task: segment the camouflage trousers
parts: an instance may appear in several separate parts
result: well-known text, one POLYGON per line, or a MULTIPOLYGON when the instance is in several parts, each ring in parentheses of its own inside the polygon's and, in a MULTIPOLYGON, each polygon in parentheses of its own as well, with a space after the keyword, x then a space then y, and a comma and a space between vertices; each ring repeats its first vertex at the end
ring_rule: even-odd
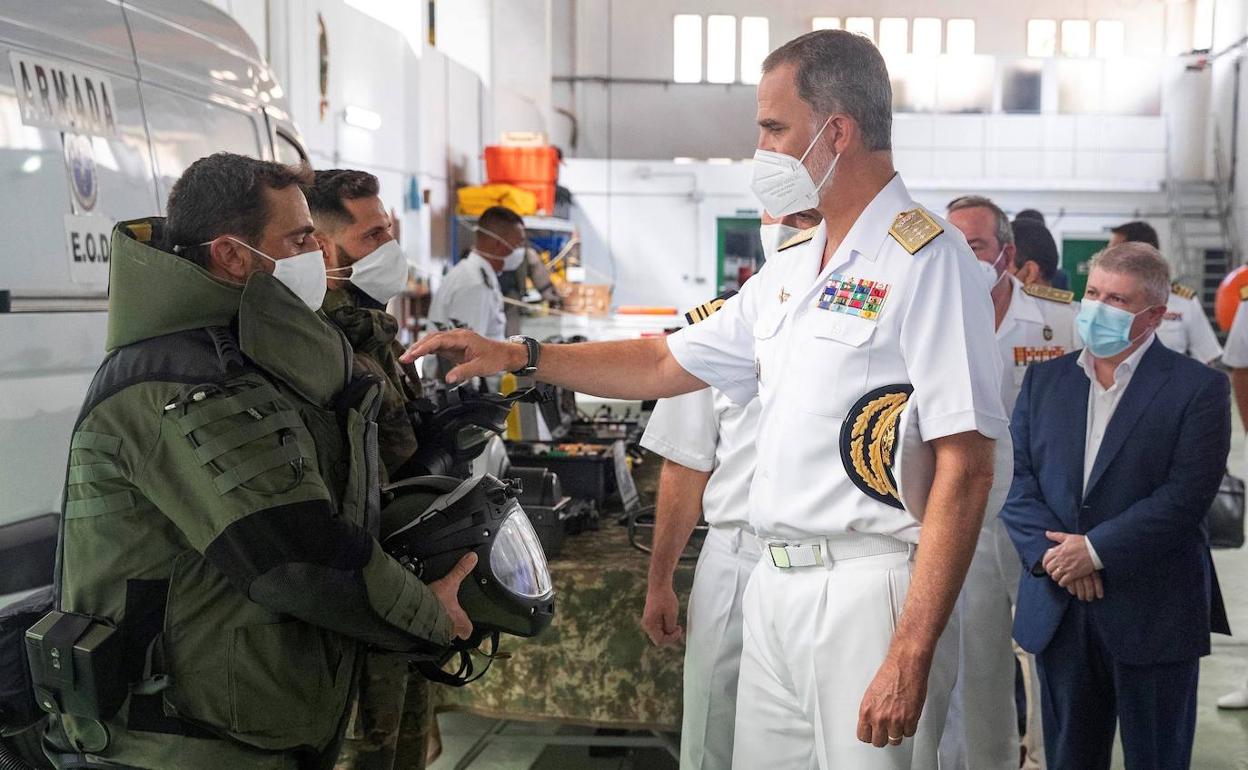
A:
POLYGON ((430 683, 419 672, 410 670, 407 657, 395 654, 371 653, 366 656, 358 695, 337 762, 334 770, 424 770, 429 735, 434 724, 430 701, 430 683))

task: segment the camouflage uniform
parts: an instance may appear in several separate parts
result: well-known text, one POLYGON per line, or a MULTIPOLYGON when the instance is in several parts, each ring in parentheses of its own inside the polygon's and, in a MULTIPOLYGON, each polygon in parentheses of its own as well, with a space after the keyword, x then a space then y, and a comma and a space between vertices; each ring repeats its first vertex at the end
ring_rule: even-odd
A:
POLYGON ((404 348, 397 342, 398 322, 383 307, 348 284, 327 292, 322 309, 331 322, 344 333, 353 350, 353 362, 357 370, 370 372, 383 380, 382 399, 377 419, 379 453, 385 473, 381 481, 400 478, 399 471, 415 451, 417 444, 413 423, 407 408, 408 403, 418 397, 404 375, 405 369, 415 378, 415 371, 398 363, 404 348))
POLYGON ((451 641, 451 620, 425 583, 384 553, 372 534, 378 526, 376 464, 371 428, 379 387, 371 377, 353 377, 348 342, 270 274, 255 272, 242 290, 222 284, 194 263, 160 250, 160 218, 120 224, 113 233, 106 357, 93 380, 71 440, 56 582, 58 608, 107 620, 119 628, 129 696, 105 726, 66 715, 54 715, 48 736, 59 767, 77 767, 87 761, 138 768, 288 770, 327 767, 336 754, 366 644, 397 651, 435 653, 451 641))
MULTIPOLYGON (((602 727, 680 732, 682 703, 683 646, 655 647, 639 626, 646 594, 648 556, 629 546, 625 528, 616 525, 567 538, 561 557, 549 561, 559 608, 551 627, 535 638, 505 637, 502 648, 511 657, 496 661, 487 676, 465 688, 434 687, 434 702, 437 709, 462 709, 493 718, 564 722, 602 727)), ((682 562, 675 572, 674 585, 683 609, 692 583, 693 563, 682 562)))
MULTIPOLYGON (((366 655, 358 702, 336 767, 340 770, 423 770, 427 740, 432 724, 428 712, 429 682, 416 671, 409 671, 408 658, 379 652, 366 655)), ((417 397, 398 359, 404 348, 397 342, 398 322, 380 305, 347 283, 328 292, 321 310, 344 334, 353 348, 355 368, 371 372, 383 380, 381 404, 377 420, 379 450, 385 479, 398 480, 404 476, 403 467, 418 447, 413 424, 407 405, 417 397)))

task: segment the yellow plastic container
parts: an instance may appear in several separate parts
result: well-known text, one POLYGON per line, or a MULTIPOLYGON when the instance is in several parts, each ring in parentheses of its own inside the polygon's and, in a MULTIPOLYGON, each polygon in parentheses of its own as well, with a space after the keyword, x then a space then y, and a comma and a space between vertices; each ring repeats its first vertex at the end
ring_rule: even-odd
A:
POLYGON ((491 206, 503 206, 522 216, 530 216, 537 212, 537 197, 531 192, 509 184, 487 184, 487 185, 463 187, 457 190, 457 212, 462 215, 471 216, 478 216, 491 206))

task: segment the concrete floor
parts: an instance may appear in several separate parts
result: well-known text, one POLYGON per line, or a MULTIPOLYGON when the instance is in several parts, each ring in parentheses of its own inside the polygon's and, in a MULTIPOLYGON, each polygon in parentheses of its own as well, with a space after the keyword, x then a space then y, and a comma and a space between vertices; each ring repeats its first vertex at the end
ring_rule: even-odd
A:
MULTIPOLYGON (((1248 548, 1231 551, 1214 551, 1214 558, 1235 637, 1213 636, 1213 653, 1202 661, 1199 695, 1197 735, 1192 766, 1195 770, 1248 770, 1248 711, 1228 711, 1216 709, 1216 698, 1248 680, 1248 548)), ((667 770, 678 766, 665 752, 657 749, 636 750, 617 756, 592 758, 585 747, 549 747, 493 744, 470 765, 473 770, 667 770)), ((493 721, 464 714, 454 713, 439 716, 445 752, 430 770, 451 770, 481 735, 491 728, 493 721)), ((583 728, 517 724, 509 726, 503 733, 587 735, 593 732, 583 728)), ((1241 478, 1248 478, 1243 435, 1236 429, 1230 460, 1231 472, 1241 478)), ((1115 769, 1124 768, 1120 754, 1115 761, 1115 769)))

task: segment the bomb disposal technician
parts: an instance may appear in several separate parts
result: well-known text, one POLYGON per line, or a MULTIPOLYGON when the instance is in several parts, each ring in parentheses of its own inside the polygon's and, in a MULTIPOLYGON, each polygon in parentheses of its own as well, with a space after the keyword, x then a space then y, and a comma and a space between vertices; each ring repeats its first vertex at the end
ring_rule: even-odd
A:
POLYGON ((994 440, 1008 429, 1000 398, 1001 365, 993 336, 993 309, 974 257, 961 235, 915 203, 893 168, 891 156, 891 88, 883 58, 866 38, 831 30, 805 34, 774 51, 764 63, 756 111, 760 131, 752 187, 773 217, 817 207, 825 223, 763 267, 716 315, 663 339, 541 346, 529 338, 497 343, 463 330, 433 334, 407 351, 408 361, 433 352, 461 361, 448 375, 450 382, 504 370, 534 372, 539 379, 588 393, 630 399, 673 396, 712 384, 743 405, 757 394, 761 405, 757 467, 750 494, 750 522, 765 548, 746 591, 734 767, 932 768, 937 765, 937 746, 956 668, 957 633, 943 634, 974 550, 992 480, 994 440), (839 434, 851 406, 871 390, 890 384, 912 384, 923 438, 935 452, 935 473, 921 528, 913 517, 860 491, 841 462, 839 434))

